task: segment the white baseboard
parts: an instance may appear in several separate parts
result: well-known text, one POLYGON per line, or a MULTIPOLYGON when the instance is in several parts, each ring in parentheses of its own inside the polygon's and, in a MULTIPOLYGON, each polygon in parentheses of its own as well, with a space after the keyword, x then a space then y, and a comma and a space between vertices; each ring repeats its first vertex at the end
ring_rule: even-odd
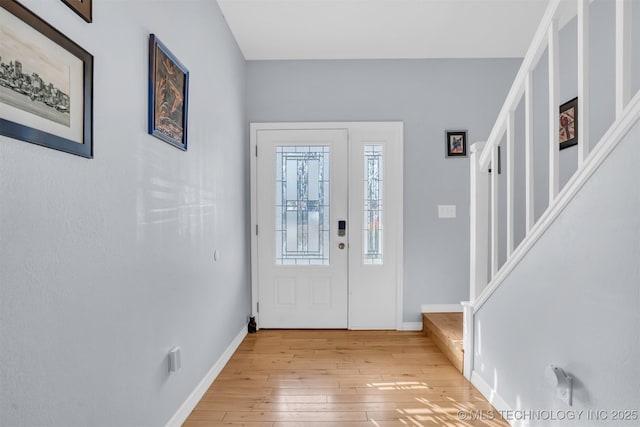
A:
POLYGON ((167 422, 166 427, 181 427, 211 385, 220 373, 241 343, 247 334, 247 326, 245 325, 208 372, 169 421, 167 422))
MULTIPOLYGON (((476 371, 471 371, 471 379, 470 381, 496 409, 496 410, 505 412, 513 410, 506 402, 476 371)), ((519 424, 514 424, 515 420, 507 420, 512 426, 516 425, 520 426, 525 424, 517 423, 519 424)))
POLYGON ((423 304, 421 307, 421 313, 432 313, 455 312, 463 312, 462 305, 458 303, 459 304, 423 304))
POLYGON ((418 331, 422 330, 423 327, 422 322, 404 322, 402 325, 402 329, 400 330, 407 331, 418 331))

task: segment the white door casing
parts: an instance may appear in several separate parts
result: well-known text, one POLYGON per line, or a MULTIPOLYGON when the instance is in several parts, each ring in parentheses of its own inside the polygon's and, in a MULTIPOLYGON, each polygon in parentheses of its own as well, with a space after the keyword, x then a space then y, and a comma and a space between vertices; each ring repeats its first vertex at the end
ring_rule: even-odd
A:
MULTIPOLYGON (((252 251, 252 314, 257 317, 259 328, 335 328, 366 329, 402 329, 402 229, 403 127, 401 122, 358 122, 354 123, 251 123, 251 193, 252 251), (296 146, 311 153, 303 156, 316 157, 315 147, 328 147, 330 163, 330 217, 328 234, 329 260, 324 264, 311 256, 313 261, 284 259, 275 252, 276 245, 282 247, 283 240, 297 232, 277 226, 275 206, 276 191, 276 149, 296 146), (338 220, 346 220, 346 234, 338 237, 338 220), (341 250, 338 246, 341 242, 346 246, 341 250)), ((295 215, 297 202, 289 199, 299 197, 294 194, 284 203, 289 206, 280 215, 295 215)), ((284 153, 286 159, 295 160, 296 156, 284 153)), ((309 226, 313 223, 309 213, 309 226)), ((277 199, 283 199, 280 191, 277 199)), ((287 242, 295 245, 295 240, 287 242)))

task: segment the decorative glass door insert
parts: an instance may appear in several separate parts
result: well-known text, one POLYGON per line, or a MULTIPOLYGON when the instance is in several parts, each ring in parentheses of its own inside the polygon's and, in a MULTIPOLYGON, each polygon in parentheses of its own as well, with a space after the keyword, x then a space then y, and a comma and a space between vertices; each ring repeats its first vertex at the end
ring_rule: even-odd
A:
POLYGON ((277 265, 329 265, 330 246, 329 242, 330 224, 329 185, 330 146, 277 146, 276 151, 276 213, 275 218, 276 244, 275 253, 277 265))
POLYGON ((383 264, 383 196, 382 192, 383 188, 383 149, 382 145, 364 145, 364 208, 363 253, 365 265, 379 264, 383 264))

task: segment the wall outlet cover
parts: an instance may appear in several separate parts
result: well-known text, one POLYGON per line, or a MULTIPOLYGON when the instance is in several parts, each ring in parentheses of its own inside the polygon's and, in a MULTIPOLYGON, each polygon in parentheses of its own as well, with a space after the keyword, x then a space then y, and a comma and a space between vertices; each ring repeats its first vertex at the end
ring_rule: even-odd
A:
POLYGON ((181 367, 181 350, 179 347, 175 347, 170 350, 168 355, 169 367, 169 372, 177 372, 181 367))

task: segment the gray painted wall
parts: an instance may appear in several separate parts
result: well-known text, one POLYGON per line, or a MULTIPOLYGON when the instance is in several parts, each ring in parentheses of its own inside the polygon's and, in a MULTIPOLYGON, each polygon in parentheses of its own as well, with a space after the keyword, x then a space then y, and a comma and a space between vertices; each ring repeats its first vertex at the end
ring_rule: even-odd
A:
POLYGON ((421 304, 450 304, 469 299, 469 158, 445 158, 444 130, 468 129, 468 142, 486 139, 518 69, 521 60, 504 59, 500 60, 376 60, 354 61, 248 61, 248 118, 254 122, 299 121, 370 121, 399 120, 404 122, 405 138, 404 185, 404 321, 419 321, 421 304), (457 219, 437 219, 437 204, 457 204, 457 219))
MULTIPOLYGON (((640 358, 640 172, 640 125, 636 125, 515 269, 491 298, 476 314, 474 370, 514 409, 533 410, 637 410, 640 406, 640 369, 637 362, 640 358), (544 369, 549 363, 563 367, 575 380, 574 405, 570 408, 557 399, 554 388, 548 385, 544 377, 544 369)), ((614 425, 609 411, 609 421, 588 422, 586 413, 577 425, 614 425)), ((554 425, 553 422, 533 422, 532 425, 554 425)))
POLYGON ((95 159, 89 160, 0 136, 0 425, 10 426, 164 426, 244 326, 250 307, 248 231, 248 151, 245 109, 245 62, 215 2, 206 0, 180 1, 94 1, 94 22, 88 25, 62 3, 22 0, 30 8, 92 53, 95 58, 94 99, 95 159), (191 71, 189 150, 181 151, 147 134, 148 35, 153 31, 191 71), (183 370, 169 376, 166 355, 173 345, 183 348, 183 370), (217 248, 220 260, 212 260, 217 248))

